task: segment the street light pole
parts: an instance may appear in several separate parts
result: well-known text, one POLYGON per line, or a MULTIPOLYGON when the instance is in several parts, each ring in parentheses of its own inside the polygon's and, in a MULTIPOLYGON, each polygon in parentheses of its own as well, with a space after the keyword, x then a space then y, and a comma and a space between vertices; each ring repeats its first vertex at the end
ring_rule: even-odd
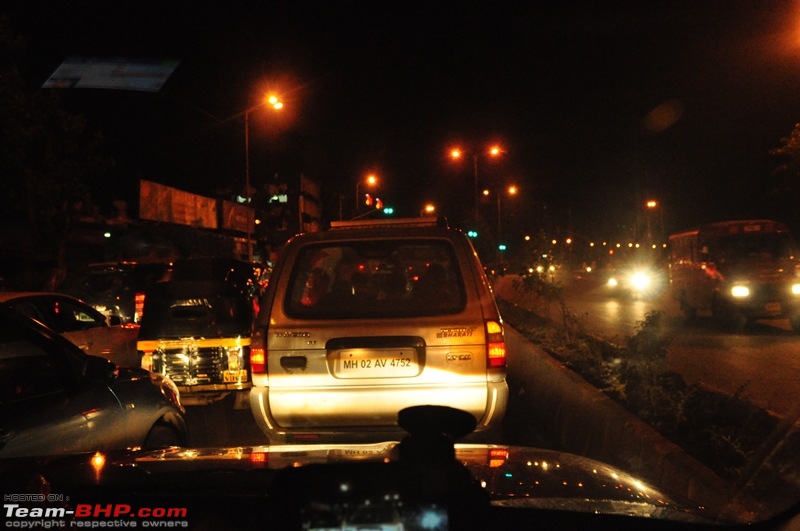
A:
MULTIPOLYGON (((502 211, 501 206, 501 195, 502 195, 499 191, 496 193, 497 207, 497 233, 498 255, 498 261, 502 261, 503 253, 501 247, 502 243, 501 238, 502 211)), ((508 196, 512 196, 516 195, 518 190, 516 186, 512 185, 507 188, 508 196)))
POLYGON ((474 215, 475 221, 477 224, 479 209, 479 201, 478 178, 478 156, 477 152, 473 154, 473 159, 474 163, 473 167, 474 171, 474 194, 475 206, 474 215))
MULTIPOLYGON (((479 199, 478 166, 478 159, 483 153, 478 150, 473 150, 472 155, 473 160, 474 200, 474 214, 476 222, 478 218, 480 206, 479 199)), ((506 152, 499 146, 495 145, 488 149, 488 150, 485 154, 492 157, 497 157, 506 152)), ((464 154, 460 148, 453 148, 450 152, 450 158, 457 160, 462 158, 464 154)))
MULTIPOLYGON (((501 194, 497 192, 497 218, 498 216, 497 223, 497 238, 498 250, 500 245, 502 245, 501 228, 502 213, 501 208, 501 194)), ((502 257, 502 251, 499 252, 501 259, 502 257)))
MULTIPOLYGON (((250 176, 250 144, 249 121, 250 114, 262 105, 258 105, 248 109, 244 113, 245 159, 245 200, 247 209, 251 209, 250 176)), ((248 261, 252 262, 253 258, 252 224, 254 220, 249 219, 251 210, 247 210, 247 255, 248 261)), ((276 111, 283 108, 283 104, 277 96, 273 95, 268 95, 265 99, 264 103, 276 111)))
POLYGON ((654 210, 658 207, 658 202, 654 200, 648 200, 645 205, 646 207, 645 213, 647 229, 647 234, 648 244, 651 248, 653 244, 653 236, 652 229, 651 225, 650 212, 654 210))
MULTIPOLYGON (((245 113, 245 197, 246 207, 250 209, 251 198, 250 197, 250 149, 249 126, 249 118, 251 110, 247 110, 245 113)), ((246 210, 247 214, 247 255, 249 263, 253 261, 253 253, 252 230, 250 215, 250 210, 246 210)))

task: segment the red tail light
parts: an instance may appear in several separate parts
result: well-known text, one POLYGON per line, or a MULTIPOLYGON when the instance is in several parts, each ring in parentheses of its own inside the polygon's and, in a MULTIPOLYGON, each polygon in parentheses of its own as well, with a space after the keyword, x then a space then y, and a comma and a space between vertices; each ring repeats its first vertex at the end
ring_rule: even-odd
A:
POLYGON ((151 371, 154 369, 153 364, 153 350, 143 350, 145 351, 140 350, 139 353, 141 357, 140 360, 140 366, 145 369, 151 371))
POLYGON ((264 465, 268 463, 268 453, 264 452, 252 452, 250 455, 250 463, 257 465, 264 465))
POLYGON ((486 321, 487 343, 487 363, 490 368, 504 368, 507 364, 506 347, 504 339, 503 329, 500 323, 493 321, 486 321))
POLYGON ((509 450, 504 448, 493 448, 489 450, 489 464, 490 468, 495 468, 503 466, 508 460, 509 456, 509 450))
POLYGON ((135 294, 134 300, 135 304, 134 313, 134 317, 133 319, 135 323, 140 323, 143 315, 144 302, 145 300, 145 295, 142 291, 135 294))
POLYGON ((262 374, 267 372, 266 362, 267 356, 266 350, 262 347, 251 346, 250 353, 250 367, 253 374, 262 374))

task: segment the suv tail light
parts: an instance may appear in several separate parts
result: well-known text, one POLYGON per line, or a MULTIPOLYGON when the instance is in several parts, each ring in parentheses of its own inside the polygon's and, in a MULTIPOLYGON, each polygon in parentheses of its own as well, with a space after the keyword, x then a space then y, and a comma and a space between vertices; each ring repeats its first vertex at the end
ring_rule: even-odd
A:
POLYGON ((144 304, 145 298, 145 293, 141 292, 137 292, 134 297, 134 305, 135 303, 134 312, 134 316, 133 321, 136 323, 140 323, 143 315, 144 304))
POLYGON ((250 367, 253 374, 262 374, 267 372, 267 367, 266 363, 267 359, 267 353, 264 347, 251 346, 250 353, 250 367))
POLYGON ((502 325, 495 321, 486 321, 487 345, 487 364, 489 368, 505 368, 507 363, 506 350, 502 325))
POLYGON ((141 359, 140 365, 143 368, 150 371, 153 371, 153 353, 152 349, 147 351, 139 351, 141 359))

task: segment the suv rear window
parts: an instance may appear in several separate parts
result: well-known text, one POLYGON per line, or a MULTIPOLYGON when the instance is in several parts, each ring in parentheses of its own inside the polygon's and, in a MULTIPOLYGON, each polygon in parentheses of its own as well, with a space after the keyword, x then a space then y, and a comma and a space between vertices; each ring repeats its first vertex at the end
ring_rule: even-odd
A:
POLYGON ((290 317, 304 319, 387 318, 444 315, 464 311, 466 299, 461 273, 451 245, 447 240, 421 240, 370 240, 308 245, 301 249, 295 262, 285 300, 285 311, 290 317))

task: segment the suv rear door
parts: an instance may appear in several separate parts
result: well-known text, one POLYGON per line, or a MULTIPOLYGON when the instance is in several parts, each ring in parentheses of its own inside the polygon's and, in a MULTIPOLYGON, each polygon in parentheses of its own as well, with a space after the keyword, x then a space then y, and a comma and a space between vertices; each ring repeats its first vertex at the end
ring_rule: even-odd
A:
POLYGON ((337 240, 335 231, 321 241, 311 236, 287 247, 282 273, 274 276, 272 313, 260 316, 262 326, 270 319, 267 338, 269 394, 268 403, 275 421, 284 428, 320 427, 394 426, 399 410, 413 405, 430 404, 450 405, 469 412, 479 419, 485 418, 494 403, 488 382, 486 318, 499 319, 482 272, 468 241, 452 237, 461 233, 443 230, 433 237, 429 231, 399 238, 380 231, 359 235, 340 233, 345 238, 337 240), (486 307, 494 309, 491 316, 484 313, 486 307))

